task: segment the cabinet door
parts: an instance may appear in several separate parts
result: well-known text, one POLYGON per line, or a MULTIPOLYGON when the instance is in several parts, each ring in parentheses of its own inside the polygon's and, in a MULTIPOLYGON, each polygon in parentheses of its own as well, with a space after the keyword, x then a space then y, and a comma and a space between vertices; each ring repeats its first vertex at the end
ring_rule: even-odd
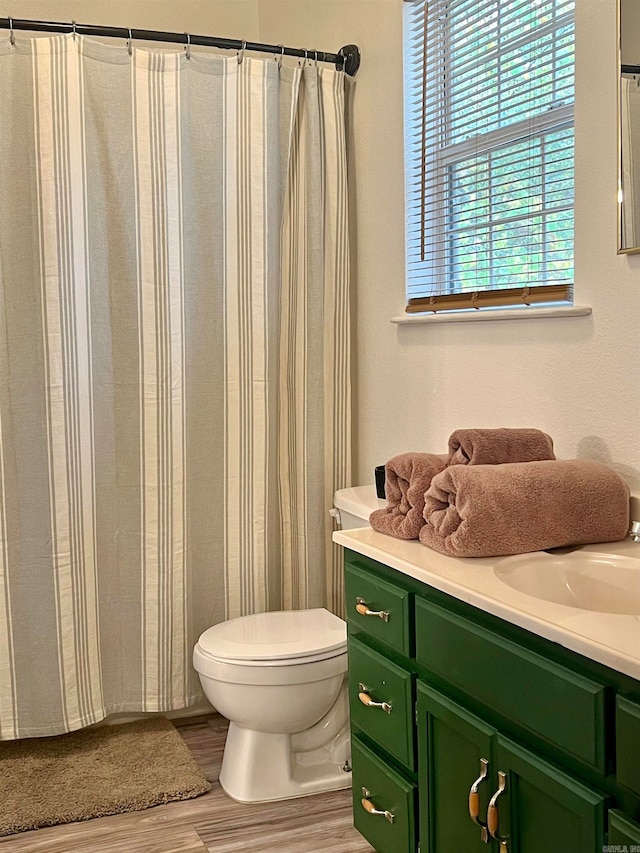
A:
POLYGON ((616 724, 617 782, 640 796, 640 704, 618 694, 616 698, 616 724))
POLYGON ((486 853, 491 849, 482 839, 487 837, 481 826, 473 822, 469 812, 470 804, 474 807, 480 821, 485 821, 492 782, 490 759, 491 746, 494 730, 484 722, 424 683, 418 682, 419 801, 421 848, 424 853, 451 853, 457 851, 468 853, 486 853), (487 777, 476 783, 477 795, 470 798, 471 787, 483 775, 487 777))
POLYGON ((498 835, 509 838, 505 849, 510 853, 589 853, 603 850, 604 845, 605 811, 606 802, 604 797, 498 733, 495 744, 495 770, 506 774, 506 787, 504 793, 495 800, 498 812, 498 835))
POLYGON ((625 845, 628 850, 640 850, 640 825, 618 811, 613 810, 609 812, 609 821, 608 844, 609 848, 618 849, 625 849, 625 845))

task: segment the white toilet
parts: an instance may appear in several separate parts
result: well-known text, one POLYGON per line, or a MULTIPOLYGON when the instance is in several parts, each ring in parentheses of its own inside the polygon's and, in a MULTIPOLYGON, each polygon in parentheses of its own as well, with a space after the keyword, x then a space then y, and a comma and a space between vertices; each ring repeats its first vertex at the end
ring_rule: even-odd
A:
MULTIPOLYGON (((199 675, 205 695, 217 711, 230 720, 220 776, 221 787, 235 800, 248 803, 285 799, 347 787, 351 784, 349 722, 348 716, 346 623, 325 609, 260 613, 229 620, 207 629, 200 637, 194 649, 193 664, 199 675)), ((377 500, 373 486, 336 491, 334 514, 342 528, 367 526, 369 513, 386 502, 377 500)))

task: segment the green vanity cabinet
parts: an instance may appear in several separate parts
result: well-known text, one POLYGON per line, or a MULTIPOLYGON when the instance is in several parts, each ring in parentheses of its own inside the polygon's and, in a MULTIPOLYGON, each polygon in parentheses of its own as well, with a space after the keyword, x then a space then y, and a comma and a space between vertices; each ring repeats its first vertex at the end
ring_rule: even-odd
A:
POLYGON ((598 853, 608 850, 640 850, 640 682, 458 600, 370 558, 347 550, 345 564, 346 603, 349 640, 349 676, 353 755, 354 824, 379 853, 598 853))

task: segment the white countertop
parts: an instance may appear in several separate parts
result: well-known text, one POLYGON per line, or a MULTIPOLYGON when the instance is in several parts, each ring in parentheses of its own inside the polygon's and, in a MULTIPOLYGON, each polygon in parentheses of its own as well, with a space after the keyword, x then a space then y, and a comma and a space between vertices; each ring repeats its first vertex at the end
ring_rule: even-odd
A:
MULTIPOLYGON (((445 556, 423 545, 416 540, 399 540, 367 527, 334 532, 333 540, 340 545, 371 558, 456 598, 623 673, 640 680, 640 616, 598 612, 557 604, 520 592, 500 580, 494 570, 508 558, 458 558, 445 556)), ((625 539, 620 542, 581 548, 585 551, 596 550, 637 557, 640 553, 640 544, 625 539)))

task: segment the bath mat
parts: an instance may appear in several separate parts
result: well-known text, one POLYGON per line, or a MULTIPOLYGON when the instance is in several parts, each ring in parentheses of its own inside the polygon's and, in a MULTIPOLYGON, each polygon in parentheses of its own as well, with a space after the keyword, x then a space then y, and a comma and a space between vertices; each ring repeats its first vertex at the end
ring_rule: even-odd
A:
POLYGON ((209 790, 210 786, 175 727, 166 718, 153 718, 124 724, 87 729, 59 736, 0 742, 0 836, 40 827, 89 819, 93 817, 145 809, 169 801, 193 798, 209 790))

